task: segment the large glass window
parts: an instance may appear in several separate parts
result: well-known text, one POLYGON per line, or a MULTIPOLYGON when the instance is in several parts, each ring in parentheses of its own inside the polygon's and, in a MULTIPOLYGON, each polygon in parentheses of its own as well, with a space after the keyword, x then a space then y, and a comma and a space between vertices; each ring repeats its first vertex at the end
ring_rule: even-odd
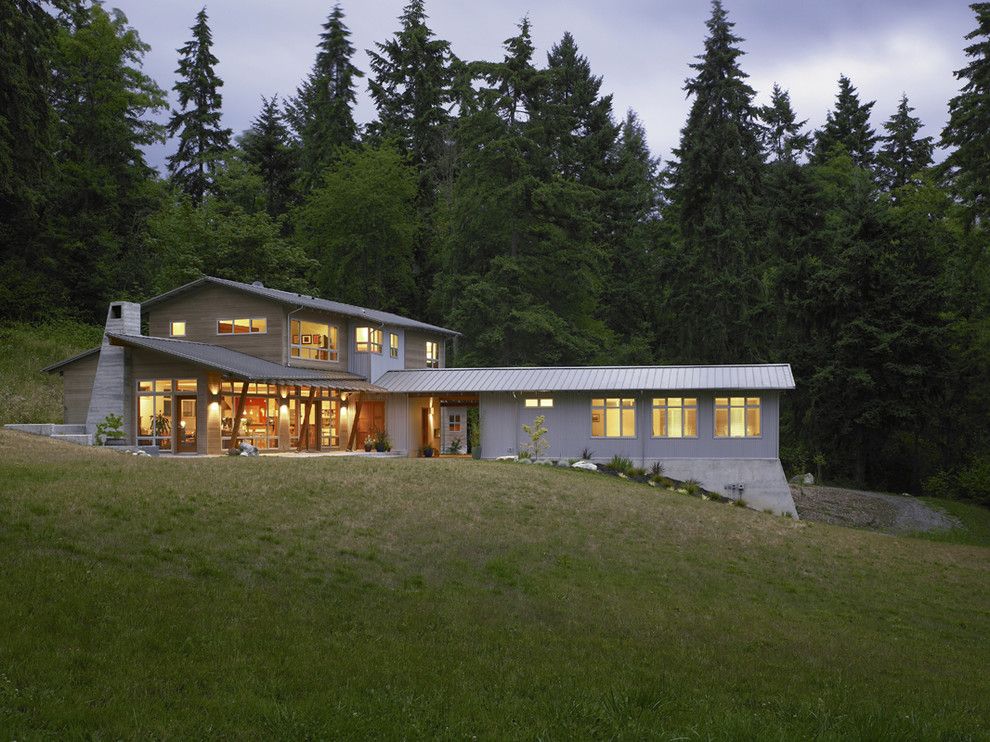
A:
POLYGON ((360 352, 382 353, 383 334, 382 330, 368 327, 357 327, 355 330, 355 351, 360 352))
POLYGON ((426 368, 439 368, 439 344, 434 341, 426 341, 426 368))
POLYGON ((290 320, 290 356, 294 358, 323 361, 334 361, 338 360, 337 341, 337 328, 328 324, 301 320, 290 320))
POLYGON ((266 318, 250 318, 246 319, 222 319, 217 321, 217 334, 221 335, 234 334, 260 334, 267 333, 267 322, 266 318))
POLYGON ((635 399, 629 398, 598 398, 592 400, 591 420, 592 424, 592 436, 609 438, 636 437, 636 419, 635 399))
POLYGON ((240 415, 241 421, 238 433, 238 440, 251 443, 261 449, 278 448, 278 406, 279 402, 276 385, 258 384, 249 384, 243 408, 239 409, 241 382, 227 382, 222 385, 221 402, 221 434, 222 448, 229 449, 235 418, 240 415))
POLYGON ((715 425, 714 436, 719 438, 761 437, 761 401, 759 397, 723 397, 715 399, 715 425))
POLYGON ((137 429, 137 444, 144 446, 156 446, 163 449, 172 449, 173 400, 172 395, 172 380, 138 380, 137 409, 138 422, 137 429))
POLYGON ((697 437, 697 398, 666 397, 653 399, 652 419, 652 433, 654 437, 682 438, 687 437, 697 437))

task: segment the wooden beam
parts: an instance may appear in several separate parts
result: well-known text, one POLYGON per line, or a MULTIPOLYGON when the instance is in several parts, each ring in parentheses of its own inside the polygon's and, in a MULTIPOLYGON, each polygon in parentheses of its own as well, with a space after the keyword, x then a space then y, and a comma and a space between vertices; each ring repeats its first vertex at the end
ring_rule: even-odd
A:
POLYGON ((359 393, 355 395, 357 398, 355 408, 355 412, 351 421, 351 428, 349 432, 349 436, 347 450, 354 450, 354 446, 357 433, 357 423, 359 419, 363 401, 363 396, 359 393))
POLYGON ((234 411, 234 422, 232 430, 231 438, 228 450, 233 450, 237 447, 241 420, 244 414, 244 407, 249 385, 249 382, 244 381, 240 392, 236 408, 234 411))
POLYGON ((297 452, 303 451, 304 440, 307 451, 309 448, 308 436, 309 430, 309 420, 313 402, 316 396, 317 391, 317 387, 314 386, 310 388, 310 393, 308 399, 302 404, 303 417, 303 421, 300 427, 299 438, 297 444, 297 452))

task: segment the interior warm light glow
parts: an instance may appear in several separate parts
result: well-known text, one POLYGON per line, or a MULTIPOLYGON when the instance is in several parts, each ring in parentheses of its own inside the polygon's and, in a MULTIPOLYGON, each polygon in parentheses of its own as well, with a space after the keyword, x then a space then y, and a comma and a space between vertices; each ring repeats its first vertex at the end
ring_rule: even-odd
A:
POLYGON ((209 407, 210 411, 218 411, 219 409, 219 402, 216 401, 209 403, 209 407))
POLYGON ((283 403, 280 407, 280 413, 284 415, 288 413, 288 405, 283 403))

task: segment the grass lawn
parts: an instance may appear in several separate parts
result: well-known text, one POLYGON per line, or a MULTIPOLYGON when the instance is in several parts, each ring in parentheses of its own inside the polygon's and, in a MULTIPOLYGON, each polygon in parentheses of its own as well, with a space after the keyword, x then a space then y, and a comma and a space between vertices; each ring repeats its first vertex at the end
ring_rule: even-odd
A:
POLYGON ((986 739, 990 719, 990 549, 804 523, 672 494, 611 478, 549 468, 458 460, 244 459, 153 460, 0 432, 0 736, 7 738, 532 738, 986 739))

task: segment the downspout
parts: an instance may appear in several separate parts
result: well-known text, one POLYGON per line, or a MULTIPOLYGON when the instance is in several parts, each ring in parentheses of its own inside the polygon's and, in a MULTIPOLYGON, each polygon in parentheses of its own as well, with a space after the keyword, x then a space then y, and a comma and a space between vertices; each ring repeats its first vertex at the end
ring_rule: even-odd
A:
POLYGON ((641 437, 641 468, 646 469, 645 458, 646 439, 647 435, 645 431, 649 430, 652 436, 652 425, 651 414, 652 410, 646 407, 648 406, 643 402, 645 391, 640 389, 640 404, 641 408, 646 408, 642 417, 646 423, 643 435, 641 437))
POLYGON ((514 403, 514 416, 515 420, 514 433, 515 453, 518 458, 519 452, 519 434, 520 426, 518 400, 516 392, 511 392, 514 403))

